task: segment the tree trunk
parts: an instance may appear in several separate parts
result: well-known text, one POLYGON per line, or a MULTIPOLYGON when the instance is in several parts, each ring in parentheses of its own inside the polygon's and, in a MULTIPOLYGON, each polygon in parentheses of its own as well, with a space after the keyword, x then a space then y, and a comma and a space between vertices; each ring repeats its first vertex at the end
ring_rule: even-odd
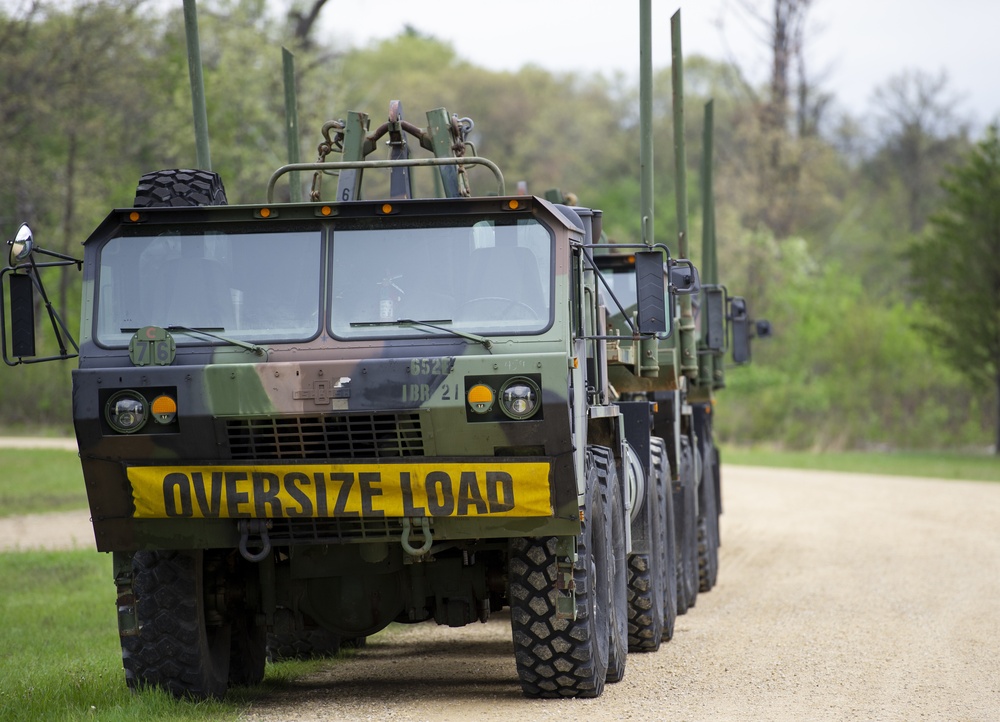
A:
MULTIPOLYGON (((69 133, 66 164, 66 181, 63 221, 63 252, 71 255, 71 239, 73 238, 75 218, 75 197, 74 190, 78 139, 76 130, 72 129, 69 133)), ((66 318, 69 285, 71 280, 69 267, 63 266, 60 270, 59 294, 58 299, 58 312, 62 318, 66 318)))

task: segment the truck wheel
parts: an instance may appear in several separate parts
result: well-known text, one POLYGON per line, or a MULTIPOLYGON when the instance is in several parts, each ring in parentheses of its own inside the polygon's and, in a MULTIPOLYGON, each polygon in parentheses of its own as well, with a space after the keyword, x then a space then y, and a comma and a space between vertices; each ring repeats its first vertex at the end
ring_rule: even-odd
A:
POLYGON ((535 698, 598 697, 603 691, 608 669, 609 616, 604 592, 608 587, 608 572, 611 544, 604 531, 609 525, 610 509, 598 484, 597 470, 592 455, 588 450, 585 474, 587 491, 582 512, 581 530, 577 540, 577 557, 571 569, 576 591, 576 619, 565 619, 558 615, 557 600, 562 593, 559 587, 560 559, 557 555, 558 537, 516 538, 510 540, 508 570, 509 588, 508 592, 516 664, 523 692, 526 696, 535 698))
MULTIPOLYGON (((658 650, 663 637, 664 586, 663 567, 665 560, 666 536, 661 512, 662 500, 655 473, 653 468, 644 486, 645 496, 639 503, 643 504, 640 512, 644 522, 643 526, 648 534, 648 552, 633 552, 628 555, 628 651, 643 652, 654 652, 658 650)), ((651 443, 651 457, 655 450, 651 443)), ((633 532, 633 544, 637 540, 633 532)))
POLYGON ((121 644, 126 681, 129 688, 160 687, 177 697, 207 698, 224 696, 228 686, 232 625, 220 622, 207 623, 205 605, 206 589, 215 589, 217 581, 206 573, 204 554, 201 550, 189 551, 139 551, 133 557, 133 583, 139 627, 139 635, 122 637, 121 644))
POLYGON ((709 450, 705 465, 701 491, 701 502, 699 506, 698 531, 698 556, 699 592, 709 592, 716 584, 718 572, 718 522, 717 505, 714 478, 714 454, 709 450))
POLYGON ((313 629, 280 634, 272 633, 267 635, 267 661, 274 662, 293 660, 303 660, 332 657, 337 655, 341 649, 342 643, 341 637, 324 629, 313 629))
POLYGON ((133 207, 208 206, 227 205, 226 193, 220 175, 210 171, 187 169, 170 169, 154 171, 143 175, 138 183, 133 207))
POLYGON ((604 530, 606 542, 612 553, 608 558, 607 608, 609 612, 609 660, 606 681, 614 683, 624 678, 629 645, 628 614, 628 564, 625 549, 625 526, 626 520, 622 488, 620 484, 614 457, 610 449, 593 445, 592 451, 598 475, 598 483, 604 494, 609 513, 604 530))
POLYGON ((677 611, 677 561, 675 521, 669 462, 665 442, 660 438, 654 436, 651 440, 651 476, 657 490, 657 497, 659 520, 663 542, 658 551, 661 558, 661 575, 663 612, 662 617, 662 641, 670 641, 673 636, 677 611))
POLYGON ((698 590, 697 521, 696 495, 697 491, 695 460, 689 437, 682 435, 679 468, 681 487, 679 498, 675 496, 675 509, 677 528, 679 566, 678 571, 678 614, 683 614, 695 606, 698 590))

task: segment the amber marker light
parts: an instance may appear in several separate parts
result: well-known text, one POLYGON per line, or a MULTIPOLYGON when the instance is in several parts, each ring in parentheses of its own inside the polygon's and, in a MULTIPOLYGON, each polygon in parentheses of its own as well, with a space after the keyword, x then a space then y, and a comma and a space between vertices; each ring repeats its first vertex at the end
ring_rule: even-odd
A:
POLYGON ((326 216, 330 216, 332 213, 332 208, 329 206, 325 205, 321 207, 320 211, 321 215, 326 216))
POLYGON ((136 211, 131 211, 128 216, 128 219, 132 222, 138 222, 141 218, 140 214, 136 211))
POLYGON ((266 219, 270 217, 272 213, 270 209, 265 207, 259 210, 259 216, 266 219))
POLYGON ((386 203, 381 206, 380 210, 382 214, 389 214, 393 213, 394 209, 393 204, 386 203))
POLYGON ((469 389, 467 396, 467 400, 471 408, 474 412, 482 414, 488 412, 492 407, 495 400, 495 395, 492 389, 484 384, 477 384, 469 389))
POLYGON ((507 206, 509 210, 517 210, 520 206, 519 200, 512 199, 507 202, 507 206))
POLYGON ((177 408, 176 401, 168 395, 160 395, 153 400, 151 406, 151 410, 154 421, 160 424, 169 424, 175 420, 177 412, 177 408))

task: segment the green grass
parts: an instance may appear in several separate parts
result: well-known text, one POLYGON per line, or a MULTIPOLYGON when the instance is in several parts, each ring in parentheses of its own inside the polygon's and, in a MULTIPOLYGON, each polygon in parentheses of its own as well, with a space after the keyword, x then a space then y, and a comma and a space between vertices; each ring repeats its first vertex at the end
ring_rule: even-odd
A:
POLYGON ((330 664, 329 660, 321 662, 293 662, 268 665, 265 682, 258 687, 233 689, 224 701, 199 702, 179 701, 160 691, 129 692, 125 683, 115 616, 115 594, 110 556, 86 551, 67 552, 17 552, 0 554, 0 579, 5 581, 0 597, 0 648, 6 651, 0 658, 0 719, 6 722, 80 720, 104 720, 115 722, 155 720, 238 720, 254 703, 290 681, 330 664))
POLYGON ((848 472, 983 481, 1000 481, 1000 458, 995 455, 947 452, 802 452, 722 447, 722 459, 724 464, 744 465, 848 472))
POLYGON ((0 477, 0 517, 6 516, 87 508, 87 499, 80 461, 76 452, 60 450, 18 449, 0 449, 0 467, 3 471, 0 477))

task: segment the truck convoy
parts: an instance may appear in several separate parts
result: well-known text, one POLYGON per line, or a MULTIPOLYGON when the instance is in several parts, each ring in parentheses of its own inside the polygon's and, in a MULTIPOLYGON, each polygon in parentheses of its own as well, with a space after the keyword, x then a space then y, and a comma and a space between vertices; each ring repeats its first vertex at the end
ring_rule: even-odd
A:
MULTIPOLYGON (((469 122, 437 108, 422 129, 406 122, 394 101, 387 121, 371 132, 368 116, 354 112, 324 128, 326 148, 343 159, 285 166, 273 174, 263 203, 229 206, 220 176, 205 170, 160 170, 140 178, 132 207, 113 210, 84 243, 82 262, 39 249, 27 225, 10 242, 10 264, 0 274, 9 308, 3 316, 3 360, 12 365, 37 361, 34 307, 44 306, 63 358, 79 357, 73 376, 73 416, 98 551, 111 552, 125 678, 130 688, 161 687, 180 697, 212 698, 263 679, 266 659, 358 643, 394 622, 467 625, 509 608, 517 674, 528 697, 595 697, 624 675, 629 651, 654 651, 673 634, 674 620, 716 583, 720 501, 719 457, 712 435, 713 392, 722 386, 722 356, 733 331, 733 349, 747 348, 750 326, 726 321, 736 307, 717 283, 711 237, 703 286, 694 267, 652 239, 652 193, 644 201, 641 240, 611 245, 602 238, 602 211, 508 191, 495 163, 466 153, 469 122), (78 344, 47 300, 40 274, 49 266, 77 263, 83 274, 82 314, 78 344), (275 185, 289 173, 316 172, 312 196, 305 202, 275 202, 275 185), (410 170, 431 166, 444 197, 414 198, 410 170), (364 176, 385 168, 391 177, 387 197, 365 197, 364 176), (490 169, 497 182, 483 194, 473 194, 466 171, 476 164, 490 169), (390 142, 390 160, 368 159, 383 137, 390 142), (333 199, 324 199, 321 179, 337 173, 333 199), (430 158, 411 158, 408 137, 432 153, 430 158), (695 339, 693 298, 702 328, 695 339)), ((644 0, 643 48, 648 61, 650 2, 644 0)))

